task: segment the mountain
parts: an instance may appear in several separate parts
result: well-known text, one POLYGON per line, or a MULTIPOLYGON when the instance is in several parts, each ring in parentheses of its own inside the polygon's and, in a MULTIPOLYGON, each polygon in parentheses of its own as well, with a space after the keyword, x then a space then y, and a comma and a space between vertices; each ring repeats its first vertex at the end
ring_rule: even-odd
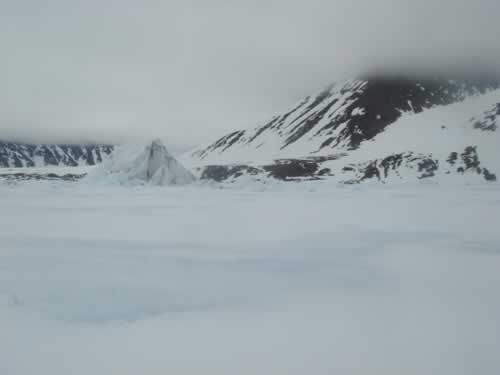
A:
POLYGON ((500 84, 494 80, 479 79, 473 80, 415 79, 395 77, 377 77, 349 81, 333 84, 315 96, 307 97, 289 110, 263 125, 250 130, 235 131, 187 155, 186 159, 192 165, 196 165, 202 179, 231 180, 250 175, 256 178, 273 177, 284 180, 306 178, 331 178, 344 183, 352 183, 372 179, 387 181, 393 178, 400 180, 431 178, 440 175, 467 175, 472 171, 483 180, 494 181, 500 158, 497 120, 500 110, 500 84), (483 158, 490 163, 486 166, 482 164, 483 158))
POLYGON ((94 165, 102 162, 104 157, 112 153, 114 146, 108 145, 82 145, 70 144, 52 145, 16 143, 12 142, 0 141, 0 167, 10 168, 19 167, 63 166, 75 166, 94 165))
POLYGON ((194 175, 180 164, 167 150, 163 143, 159 140, 155 140, 143 147, 136 148, 129 145, 117 149, 110 158, 100 165, 88 175, 89 181, 102 181, 121 184, 148 184, 157 186, 174 185, 185 185, 194 182, 196 179, 194 175))

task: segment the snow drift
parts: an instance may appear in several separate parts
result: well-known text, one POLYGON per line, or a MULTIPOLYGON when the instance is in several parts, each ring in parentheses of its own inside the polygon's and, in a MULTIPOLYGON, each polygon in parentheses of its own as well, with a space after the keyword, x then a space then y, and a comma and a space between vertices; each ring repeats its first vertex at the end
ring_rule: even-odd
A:
POLYGON ((157 138, 145 147, 139 148, 135 146, 124 146, 116 150, 111 157, 89 174, 87 180, 96 181, 102 180, 122 184, 147 184, 159 186, 174 185, 185 185, 195 181, 195 176, 174 158, 167 150, 163 143, 157 138))

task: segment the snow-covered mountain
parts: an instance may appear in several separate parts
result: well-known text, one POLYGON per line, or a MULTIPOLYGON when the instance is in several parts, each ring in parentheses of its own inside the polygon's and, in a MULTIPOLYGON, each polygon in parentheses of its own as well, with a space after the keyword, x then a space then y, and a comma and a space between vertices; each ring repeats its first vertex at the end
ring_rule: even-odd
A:
POLYGON ((284 114, 277 116, 267 123, 254 129, 232 132, 209 145, 196 150, 184 158, 190 165, 197 166, 202 179, 233 180, 249 174, 258 178, 269 176, 282 179, 309 178, 331 178, 344 183, 353 183, 373 178, 385 181, 392 179, 405 180, 428 178, 440 175, 472 175, 482 180, 493 181, 500 170, 499 134, 497 130, 497 119, 500 115, 500 85, 494 80, 460 80, 380 78, 353 80, 332 85, 317 95, 306 98, 284 114))
POLYGON ((65 166, 79 166, 94 165, 102 162, 103 158, 113 152, 114 146, 106 145, 42 145, 8 142, 0 141, 0 167, 10 168, 19 167, 65 166))

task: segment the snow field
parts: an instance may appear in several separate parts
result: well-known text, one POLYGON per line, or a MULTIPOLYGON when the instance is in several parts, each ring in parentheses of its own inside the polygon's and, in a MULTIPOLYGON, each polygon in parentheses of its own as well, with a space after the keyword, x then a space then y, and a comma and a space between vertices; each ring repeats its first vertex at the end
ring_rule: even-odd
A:
POLYGON ((28 183, 15 186, 0 186, 0 373, 8 375, 27 374, 237 374, 335 374, 496 374, 500 369, 500 302, 497 291, 500 280, 500 235, 498 231, 500 200, 493 186, 446 186, 424 185, 330 187, 316 184, 313 192, 293 184, 263 191, 219 189, 201 186, 158 188, 92 187, 84 184, 28 183))

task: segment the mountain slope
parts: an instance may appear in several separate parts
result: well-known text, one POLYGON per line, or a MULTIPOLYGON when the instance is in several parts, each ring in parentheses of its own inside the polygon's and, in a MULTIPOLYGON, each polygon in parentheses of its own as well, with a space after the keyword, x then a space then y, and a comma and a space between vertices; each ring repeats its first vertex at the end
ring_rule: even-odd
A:
POLYGON ((348 81, 332 85, 315 96, 307 97, 287 112, 274 118, 268 123, 251 130, 242 130, 233 132, 208 145, 197 150, 190 156, 196 160, 200 160, 203 164, 233 162, 237 161, 242 162, 290 157, 301 157, 319 155, 328 155, 332 153, 357 149, 362 142, 373 138, 389 126, 397 122, 404 114, 419 113, 431 108, 459 102, 471 96, 477 96, 499 87, 499 83, 485 80, 467 81, 457 81, 433 79, 375 78, 348 81))
POLYGON ((110 155, 115 146, 107 145, 42 145, 18 143, 0 141, 0 167, 10 168, 17 167, 67 166, 79 166, 94 165, 101 162, 105 156, 110 155))

